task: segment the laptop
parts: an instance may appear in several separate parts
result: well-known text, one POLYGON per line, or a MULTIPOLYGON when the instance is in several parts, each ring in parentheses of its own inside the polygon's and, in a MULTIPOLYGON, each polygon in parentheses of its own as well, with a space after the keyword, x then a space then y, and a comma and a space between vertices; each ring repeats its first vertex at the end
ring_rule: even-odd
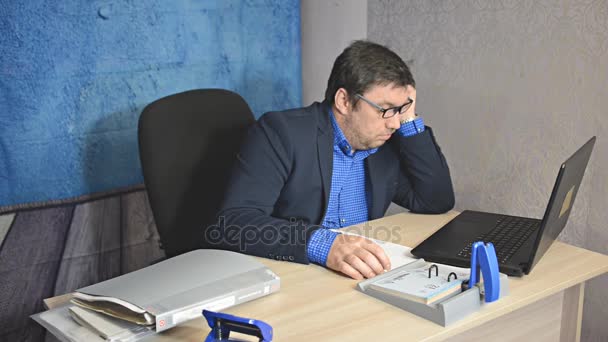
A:
POLYGON ((470 267, 470 251, 472 243, 477 241, 492 242, 496 250, 500 271, 511 276, 522 276, 529 273, 548 249, 566 225, 568 218, 596 140, 595 135, 561 165, 543 219, 537 219, 468 210, 464 211, 412 250, 411 253, 428 261, 442 263, 462 267, 470 267))

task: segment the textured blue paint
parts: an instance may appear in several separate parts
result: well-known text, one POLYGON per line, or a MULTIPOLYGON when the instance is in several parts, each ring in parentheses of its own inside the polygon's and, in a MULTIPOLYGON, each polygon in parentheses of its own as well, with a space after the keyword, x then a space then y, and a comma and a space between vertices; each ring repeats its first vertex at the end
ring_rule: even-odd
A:
POLYGON ((0 206, 4 205, 71 197, 142 182, 136 137, 137 118, 144 106, 154 100, 167 95, 191 89, 213 87, 231 89, 241 94, 248 102, 257 116, 266 111, 301 106, 299 1, 224 1, 153 1, 54 1, 0 1, 0 206))

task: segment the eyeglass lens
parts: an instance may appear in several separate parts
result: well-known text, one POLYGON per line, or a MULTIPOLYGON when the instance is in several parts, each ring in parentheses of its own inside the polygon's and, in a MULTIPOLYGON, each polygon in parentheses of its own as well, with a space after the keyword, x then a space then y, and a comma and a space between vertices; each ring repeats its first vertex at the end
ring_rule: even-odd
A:
POLYGON ((396 107, 388 109, 383 113, 383 117, 385 118, 389 118, 394 116, 398 114, 402 114, 406 112, 411 105, 413 101, 409 101, 409 102, 400 107, 396 107))

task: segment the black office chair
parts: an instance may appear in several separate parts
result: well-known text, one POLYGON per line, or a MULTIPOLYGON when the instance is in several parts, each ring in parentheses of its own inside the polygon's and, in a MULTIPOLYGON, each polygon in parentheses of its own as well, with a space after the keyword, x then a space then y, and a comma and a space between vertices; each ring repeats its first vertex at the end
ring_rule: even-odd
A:
POLYGON ((203 89, 183 92, 165 97, 151 103, 143 110, 139 120, 138 133, 139 149, 145 183, 151 207, 163 248, 168 258, 192 250, 205 247, 204 238, 204 229, 215 221, 215 216, 222 201, 232 165, 248 126, 255 121, 249 106, 238 94, 223 89, 203 89))

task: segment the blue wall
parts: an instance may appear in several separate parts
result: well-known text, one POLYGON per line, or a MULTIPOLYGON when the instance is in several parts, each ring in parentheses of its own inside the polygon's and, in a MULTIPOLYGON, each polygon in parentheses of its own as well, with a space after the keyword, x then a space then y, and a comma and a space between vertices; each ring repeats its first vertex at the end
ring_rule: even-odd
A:
POLYGON ((235 90, 246 99, 257 117, 266 111, 301 106, 299 0, 279 1, 185 1, 150 0, 144 1, 47 1, 0 1, 0 206, 4 205, 65 198, 143 182, 137 149, 136 130, 139 113, 151 101, 167 95, 195 88, 217 87, 235 90))

